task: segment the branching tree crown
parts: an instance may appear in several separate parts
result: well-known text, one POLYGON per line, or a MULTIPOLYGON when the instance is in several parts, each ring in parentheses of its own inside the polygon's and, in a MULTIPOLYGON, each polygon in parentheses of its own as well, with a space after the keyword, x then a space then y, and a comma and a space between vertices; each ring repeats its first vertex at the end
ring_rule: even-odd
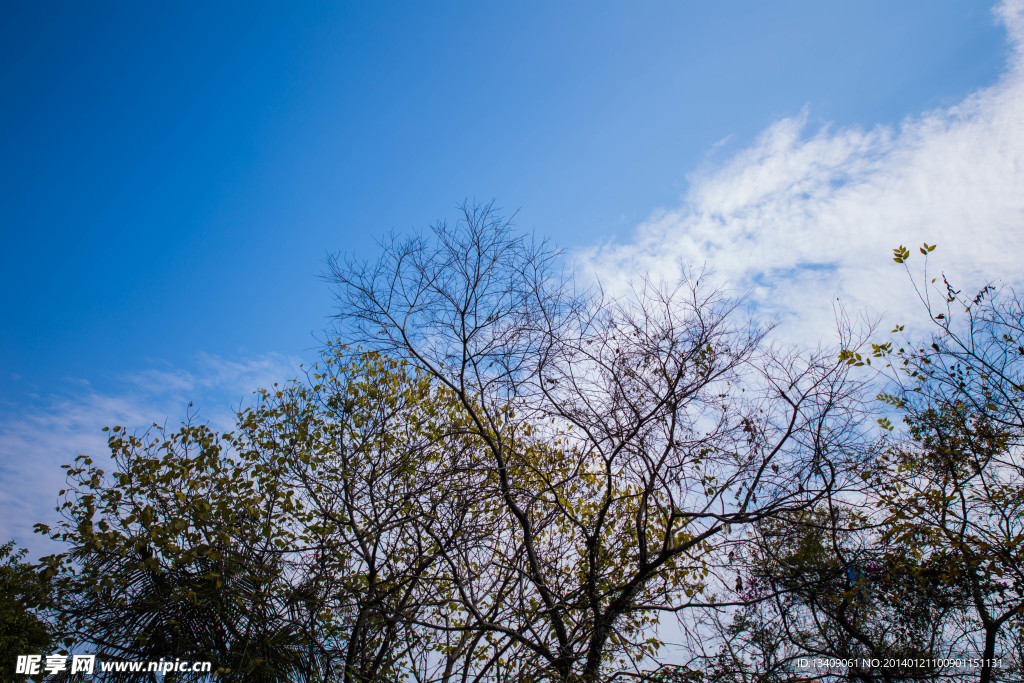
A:
POLYGON ((488 476, 481 503, 495 518, 492 542, 485 548, 444 552, 463 629, 493 641, 532 665, 536 676, 563 681, 594 681, 644 670, 660 645, 651 628, 663 614, 718 601, 714 541, 768 516, 804 509, 843 484, 848 471, 836 464, 855 455, 856 392, 835 352, 800 354, 769 345, 767 331, 737 320, 739 308, 696 276, 667 287, 643 279, 623 297, 577 288, 555 251, 518 233, 490 206, 464 207, 457 225, 437 224, 430 233, 388 240, 377 263, 332 262, 332 273, 339 290, 341 327, 350 338, 406 360, 453 392, 469 430, 488 456, 478 464, 488 476))

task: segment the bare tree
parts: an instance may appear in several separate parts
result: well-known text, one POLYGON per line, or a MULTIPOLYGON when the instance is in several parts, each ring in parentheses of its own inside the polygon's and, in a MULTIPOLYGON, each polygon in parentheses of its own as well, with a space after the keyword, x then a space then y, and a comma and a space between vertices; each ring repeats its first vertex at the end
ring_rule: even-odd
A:
POLYGON ((490 206, 464 207, 457 225, 436 224, 430 233, 388 240, 377 263, 331 262, 341 304, 339 316, 344 336, 411 362, 455 394, 469 432, 487 455, 476 464, 481 477, 472 513, 493 529, 489 542, 456 543, 442 551, 449 610, 422 621, 425 628, 464 633, 491 648, 492 655, 463 660, 460 680, 510 680, 512 676, 588 681, 648 673, 657 664, 657 625, 664 614, 696 607, 726 608, 721 540, 764 518, 807 508, 844 485, 856 423, 856 392, 835 352, 799 354, 768 343, 767 330, 738 320, 740 308, 693 273, 671 287, 643 279, 621 297, 578 289, 556 251, 519 234, 490 206))

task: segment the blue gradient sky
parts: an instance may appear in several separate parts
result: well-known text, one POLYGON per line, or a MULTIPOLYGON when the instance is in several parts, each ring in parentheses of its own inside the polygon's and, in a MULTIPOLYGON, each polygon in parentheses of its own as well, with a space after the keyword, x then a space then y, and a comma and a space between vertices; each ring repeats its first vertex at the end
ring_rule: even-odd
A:
MULTIPOLYGON (((238 3, 0 3, 0 288, 0 475, 31 478, 42 490, 60 476, 55 464, 102 445, 97 429, 111 420, 179 420, 189 399, 208 397, 211 420, 247 391, 313 356, 333 307, 330 288, 319 279, 327 253, 375 254, 374 238, 391 229, 408 231, 449 215, 463 199, 496 199, 521 225, 583 255, 596 245, 640 243, 665 212, 694 205, 696 190, 728 185, 722 173, 771 142, 781 122, 798 122, 790 145, 851 131, 889 131, 898 142, 907 121, 946 111, 1007 79, 1014 53, 991 6, 972 0, 825 2, 795 2, 238 3)), ((30 504, 13 485, 0 490, 0 505, 15 511, 0 534, 26 540, 28 518, 45 513, 55 491, 39 490, 30 504)), ((669 233, 690 230, 686 210, 669 233)), ((603 250, 602 257, 628 261, 635 255, 603 250)))

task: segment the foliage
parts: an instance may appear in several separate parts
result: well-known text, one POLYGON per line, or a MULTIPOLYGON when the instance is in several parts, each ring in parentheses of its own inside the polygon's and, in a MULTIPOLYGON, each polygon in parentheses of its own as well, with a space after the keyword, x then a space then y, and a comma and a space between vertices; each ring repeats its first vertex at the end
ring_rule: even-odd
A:
MULTIPOLYGON (((426 383, 374 354, 346 356, 344 350, 330 348, 308 382, 262 391, 255 406, 238 414, 238 430, 220 435, 202 425, 186 424, 172 434, 157 426, 141 437, 114 426, 109 442, 113 461, 110 474, 85 455, 69 468, 62 523, 50 535, 72 549, 45 560, 60 589, 60 606, 73 636, 107 658, 212 660, 220 680, 269 681, 332 680, 337 668, 346 680, 395 680, 394 666, 411 648, 406 620, 415 616, 406 599, 429 563, 431 539, 415 531, 424 469, 449 442, 440 432, 445 402, 426 383)), ((440 512, 445 506, 437 501, 421 513, 440 512)))
POLYGON ((219 435, 202 425, 186 424, 172 434, 155 425, 150 433, 136 437, 115 426, 109 439, 113 470, 110 475, 91 458, 82 455, 68 470, 69 487, 61 507, 65 520, 50 536, 71 546, 71 551, 45 559, 59 589, 60 606, 75 640, 90 644, 101 658, 154 660, 167 659, 210 660, 225 680, 284 680, 288 674, 306 666, 306 633, 288 613, 302 607, 289 591, 283 549, 297 540, 288 520, 296 505, 279 484, 279 473, 244 448, 232 458, 226 454, 235 441, 232 434, 219 435))
MULTIPOLYGON (((885 514, 883 540, 900 551, 891 553, 894 563, 906 561, 926 565, 928 574, 915 570, 921 580, 956 588, 964 597, 961 610, 966 620, 960 629, 979 657, 987 661, 1002 655, 1000 664, 980 668, 981 681, 1010 676, 1024 677, 1019 647, 1024 638, 1024 470, 1024 346, 1024 310, 1018 297, 987 284, 974 297, 965 297, 944 276, 940 288, 933 279, 917 289, 937 331, 930 344, 889 343, 879 348, 876 356, 885 358, 897 391, 879 397, 903 413, 911 441, 882 450, 872 479, 885 514)), ((920 250, 927 256, 935 247, 926 245, 920 250)))
POLYGON ((281 464, 288 487, 302 503, 301 523, 308 573, 307 587, 323 603, 321 618, 337 634, 335 648, 342 681, 396 680, 411 669, 426 677, 436 664, 427 654, 462 652, 467 646, 416 627, 432 613, 446 612, 445 571, 439 560, 456 542, 472 546, 490 533, 476 525, 470 511, 480 498, 471 465, 476 448, 455 419, 452 396, 421 373, 410 372, 404 364, 375 353, 350 354, 345 347, 330 344, 306 383, 297 382, 278 392, 264 392, 260 405, 246 414, 242 425, 249 439, 281 464))
POLYGON ((940 569, 933 560, 914 557, 903 548, 886 544, 881 526, 871 521, 870 507, 849 502, 829 505, 786 519, 772 519, 758 525, 757 534, 751 541, 744 574, 747 591, 740 596, 747 608, 729 625, 730 649, 736 653, 733 669, 759 672, 762 681, 770 663, 777 675, 796 676, 811 673, 798 667, 800 659, 828 657, 856 664, 818 672, 833 677, 850 677, 865 681, 930 680, 944 672, 929 662, 963 655, 960 641, 949 637, 949 625, 967 596, 959 587, 938 581, 940 569))
POLYGON ((0 665, 4 680, 16 680, 14 669, 17 655, 47 655, 54 643, 53 626, 40 617, 39 610, 47 608, 50 599, 49 587, 31 565, 22 561, 27 553, 26 549, 16 550, 12 541, 0 546, 0 619, 0 665))
MULTIPOLYGON (((1024 578, 1021 545, 1024 539, 1024 463, 1021 458, 1024 351, 1019 340, 1024 332, 1024 311, 1018 298, 987 285, 975 297, 965 298, 943 277, 941 287, 926 279, 924 286, 915 285, 936 331, 929 343, 913 344, 900 325, 892 332, 902 337, 873 345, 870 355, 846 349, 840 359, 852 367, 875 365, 890 386, 877 396, 890 412, 877 420, 885 436, 876 444, 874 457, 860 468, 862 491, 833 499, 809 516, 783 516, 766 521, 752 540, 747 580, 764 582, 760 595, 745 594, 746 613, 731 624, 745 653, 753 652, 768 628, 786 635, 771 647, 776 659, 812 656, 916 660, 915 666, 852 667, 826 673, 875 681, 938 679, 1021 680, 1024 633, 1024 578), (975 658, 980 664, 957 669, 929 663, 948 658, 975 658), (902 417, 903 432, 890 418, 902 417)), ((906 265, 911 252, 902 246, 894 251, 894 261, 906 265)), ((919 250, 927 257, 936 247, 926 244, 919 250)), ((752 658, 737 658, 748 671, 752 658)))

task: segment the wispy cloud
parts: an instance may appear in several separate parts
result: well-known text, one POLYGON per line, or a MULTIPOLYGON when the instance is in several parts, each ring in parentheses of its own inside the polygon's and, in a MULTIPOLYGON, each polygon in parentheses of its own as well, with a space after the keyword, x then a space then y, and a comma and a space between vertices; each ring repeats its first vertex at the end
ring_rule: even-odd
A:
POLYGON ((681 266, 709 266, 736 291, 748 292, 757 310, 781 318, 790 334, 809 342, 828 336, 834 322, 833 306, 838 296, 850 311, 889 312, 891 317, 914 316, 914 299, 904 272, 890 260, 891 249, 901 243, 915 249, 923 242, 940 245, 932 258, 953 280, 969 289, 998 279, 1012 284, 1024 278, 1020 267, 1024 246, 1024 0, 1007 0, 994 10, 1007 30, 1011 56, 997 84, 975 92, 956 105, 907 117, 899 126, 869 129, 823 127, 812 131, 807 111, 769 126, 754 144, 722 164, 690 175, 690 187, 678 208, 657 212, 638 228, 630 242, 606 244, 580 253, 579 262, 597 272, 612 288, 641 273, 672 280, 681 266))
POLYGON ((298 376, 300 362, 297 358, 274 354, 233 360, 201 354, 192 368, 157 367, 122 376, 114 389, 106 393, 96 392, 85 382, 71 382, 61 395, 42 397, 31 406, 8 413, 0 419, 0 508, 5 512, 0 518, 0 539, 13 539, 38 551, 48 546, 31 532, 33 523, 54 521, 56 497, 64 482, 64 473, 60 466, 72 462, 78 454, 106 457, 109 453, 102 426, 122 425, 131 431, 143 431, 154 423, 171 426, 184 419, 193 411, 195 418, 220 430, 232 428, 235 411, 246 402, 254 390, 298 376))

